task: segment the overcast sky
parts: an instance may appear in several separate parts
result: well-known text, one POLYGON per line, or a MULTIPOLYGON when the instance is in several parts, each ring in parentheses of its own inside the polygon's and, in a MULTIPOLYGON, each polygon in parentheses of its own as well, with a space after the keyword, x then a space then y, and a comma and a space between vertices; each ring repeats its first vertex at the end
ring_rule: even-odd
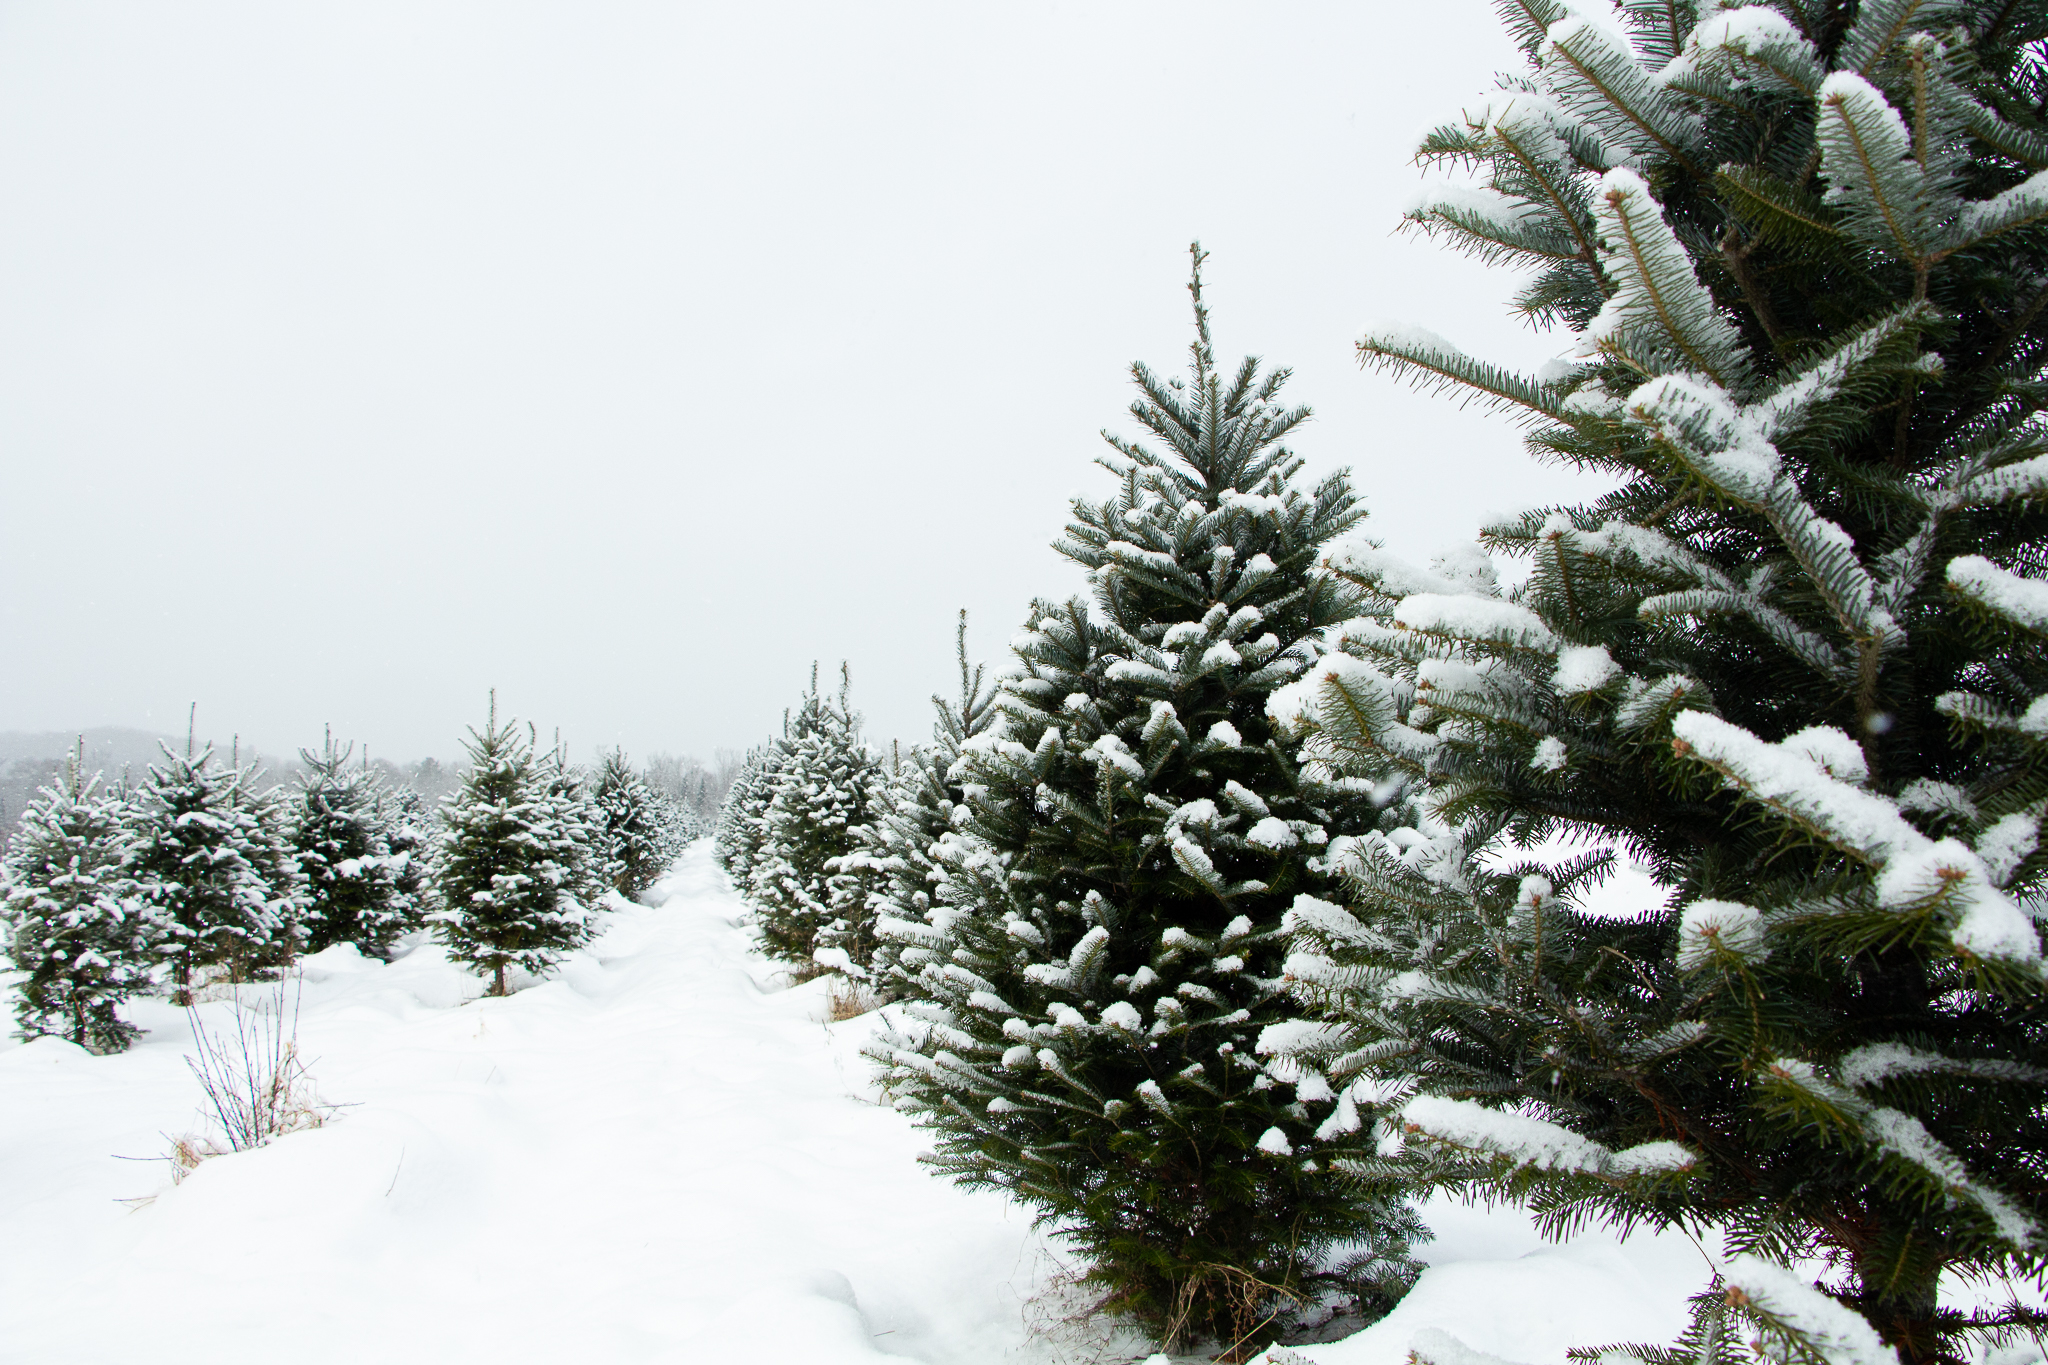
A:
POLYGON ((1487 356, 1531 367, 1562 349, 1507 316, 1514 280, 1393 228, 1419 185, 1413 142, 1517 61, 1483 0, 1436 3, 618 3, 0 2, 0 632, 0 730, 132 725, 177 732, 196 699, 203 729, 282 751, 318 741, 323 722, 388 757, 449 756, 496 686, 503 707, 563 734, 578 755, 615 742, 638 754, 745 746, 774 728, 816 660, 852 663, 855 701, 876 738, 925 736, 928 694, 949 684, 954 612, 970 609, 974 652, 999 661, 1034 595, 1064 595, 1080 580, 1047 549, 1075 492, 1103 493, 1099 429, 1130 431, 1128 362, 1185 363, 1187 242, 1204 241, 1219 349, 1293 366, 1290 396, 1318 413, 1296 442, 1314 474, 1351 465, 1380 540, 1418 556, 1470 535, 1481 513, 1584 489, 1527 459, 1511 425, 1358 371, 1352 344, 1369 318, 1413 320, 1487 356))

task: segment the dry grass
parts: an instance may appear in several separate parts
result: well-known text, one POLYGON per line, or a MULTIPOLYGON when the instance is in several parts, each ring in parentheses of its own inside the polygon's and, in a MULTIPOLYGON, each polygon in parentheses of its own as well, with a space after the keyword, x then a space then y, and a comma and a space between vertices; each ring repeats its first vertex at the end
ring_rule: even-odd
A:
POLYGON ((831 1022, 844 1022, 879 1008, 883 1002, 880 996, 863 983, 836 976, 829 984, 827 992, 828 1016, 831 1022))

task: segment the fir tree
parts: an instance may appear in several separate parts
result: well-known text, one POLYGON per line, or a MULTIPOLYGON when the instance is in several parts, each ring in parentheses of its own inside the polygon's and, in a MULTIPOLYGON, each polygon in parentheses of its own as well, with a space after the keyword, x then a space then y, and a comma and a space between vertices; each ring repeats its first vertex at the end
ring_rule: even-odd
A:
POLYGON ((151 985, 159 927, 128 878, 124 865, 128 835, 121 800, 100 791, 99 776, 83 776, 83 742, 56 781, 27 806, 0 866, 0 910, 8 930, 8 954, 21 974, 16 1014, 21 1036, 58 1035, 99 1054, 124 1050, 141 1031, 117 1017, 120 1002, 151 985))
POLYGON ((537 763, 546 797, 547 820, 544 827, 561 893, 583 907, 589 919, 584 937, 595 931, 594 915, 611 889, 604 860, 604 813, 595 801, 593 786, 581 771, 569 763, 566 749, 557 738, 554 748, 537 763))
POLYGON ((960 688, 954 701, 932 696, 936 717, 931 748, 913 751, 883 794, 872 819, 858 830, 859 849, 847 857, 864 859, 878 879, 869 901, 877 944, 866 976, 886 998, 912 988, 922 968, 943 958, 950 913, 933 899, 945 871, 932 852, 938 841, 968 814, 962 789, 948 776, 965 743, 983 733, 997 717, 982 665, 970 665, 966 648, 967 614, 961 611, 956 638, 960 688))
POLYGON ((668 828, 679 813, 652 790, 632 767, 622 751, 615 749, 602 759, 591 797, 601 816, 600 861, 611 888, 631 901, 647 891, 666 870, 674 855, 669 851, 668 828))
POLYGON ((1315 657, 1314 633, 1344 616, 1349 594, 1317 569, 1319 548, 1362 516, 1342 474, 1306 493, 1294 483, 1303 463, 1281 444, 1309 413, 1275 401, 1288 373, 1247 360, 1231 375, 1214 364, 1196 249, 1192 378, 1166 381, 1137 365, 1134 415, 1165 451, 1108 436, 1119 491, 1103 501, 1078 500, 1058 551, 1087 569, 1095 601, 1039 602, 1016 646, 1018 675, 1000 685, 1001 722, 966 742, 953 772, 969 815, 938 842, 948 914, 911 986, 910 1026, 883 1041, 895 1103, 936 1131, 936 1168, 967 1184, 1001 1187, 1034 1207, 1087 1256, 1109 1307, 1155 1325, 1170 1341, 1211 1336, 1243 1353, 1289 1296, 1346 1295, 1383 1310, 1414 1276, 1406 1244, 1422 1231, 1412 1212, 1382 1188, 1330 1178, 1323 1160, 1332 1136, 1307 1120, 1299 1097, 1266 1074, 1253 1049, 1263 1025, 1284 1017, 1279 922, 1338 816, 1273 740, 1264 702, 1315 657))
POLYGON ((336 749, 329 734, 320 753, 300 750, 302 769, 288 820, 292 845, 307 886, 307 951, 315 951, 346 942, 374 955, 387 956, 393 943, 416 923, 419 910, 408 852, 394 848, 394 809, 377 774, 365 766, 349 767, 353 744, 336 749))
POLYGON ((128 873, 146 910, 161 926, 160 952, 177 982, 175 1002, 189 1007, 196 978, 205 967, 224 967, 232 980, 245 980, 288 963, 302 944, 303 888, 274 799, 253 789, 260 774, 252 767, 219 764, 210 747, 180 756, 163 745, 164 764, 152 766, 129 808, 128 873))
MULTIPOLYGON (((1967 1314, 1938 1304, 1942 1276, 2038 1276, 2048 1266, 2042 892, 2048 649, 2041 366, 2048 357, 2048 128, 2042 4, 1850 4, 1695 13, 1691 5, 1629 6, 1634 46, 1550 0, 1507 11, 1533 66, 1482 110, 1429 136, 1424 157, 1485 171, 1490 185, 1425 202, 1415 220, 1487 258, 1539 265, 1521 308, 1579 334, 1575 361, 1532 380, 1469 359, 1427 333, 1388 330, 1360 343, 1366 359, 1477 394, 1533 424, 1532 449, 1613 474, 1615 494, 1488 527, 1489 546, 1534 561, 1524 589, 1408 568, 1366 546, 1343 561, 1374 606, 1274 713, 1310 734, 1310 755, 1406 798, 1407 825, 1332 850, 1352 883, 1345 904, 1297 902, 1295 975, 1328 1022, 1276 1032, 1267 1043, 1344 1081, 1378 1071, 1422 1089, 1381 1136, 1411 1135, 1407 1159, 1445 1181, 1529 1196, 1555 1229, 1587 1219, 1722 1226, 1741 1250, 1828 1267, 1824 1287, 1909 1363, 1965 1359, 1970 1336, 2041 1328, 2043 1315, 2019 1306, 1967 1314), (1606 855, 1547 866, 1518 851, 1552 835, 1604 841, 1642 860, 1665 890, 1634 919, 1595 919, 1572 905, 1606 855)), ((1704 1304, 1685 1357, 1712 1365, 1749 1357, 1730 1304, 1790 1342, 1819 1295, 1767 1266, 1704 1304)), ((1381 1153, 1361 1141, 1350 1167, 1384 1175, 1381 1153)))
POLYGON ((426 920, 432 894, 429 876, 433 843, 434 816, 420 793, 409 785, 386 785, 379 792, 380 818, 385 835, 392 878, 397 897, 409 910, 404 932, 416 931, 426 920))
POLYGON ((811 687, 782 740, 782 753, 760 814, 761 842, 749 874, 747 890, 765 948, 770 954, 801 965, 813 962, 820 931, 831 931, 842 945, 835 955, 858 954, 845 960, 863 962, 872 947, 865 897, 867 873, 827 866, 853 849, 853 831, 867 820, 871 798, 881 781, 880 765, 860 738, 860 717, 849 709, 850 677, 844 673, 837 701, 819 692, 814 667, 811 687))
POLYGON ((478 970, 490 979, 489 995, 508 995, 511 968, 539 975, 587 938, 589 915, 574 893, 586 874, 575 862, 574 837, 561 828, 558 764, 536 759, 530 738, 521 738, 516 723, 498 724, 494 693, 487 727, 464 743, 470 762, 459 786, 444 802, 431 879, 438 903, 437 932, 453 960, 478 970))
POLYGON ((721 808, 713 836, 718 860, 735 887, 744 890, 749 884, 765 831, 761 820, 773 791, 774 777, 787 752, 783 741, 779 738, 749 751, 721 808))

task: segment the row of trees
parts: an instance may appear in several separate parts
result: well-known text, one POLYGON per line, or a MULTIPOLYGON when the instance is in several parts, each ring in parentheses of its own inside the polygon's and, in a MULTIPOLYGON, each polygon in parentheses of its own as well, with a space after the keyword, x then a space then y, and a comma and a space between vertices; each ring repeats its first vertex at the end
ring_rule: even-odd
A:
POLYGON ((20 974, 17 1019, 22 1035, 57 1034, 100 1053, 125 1048, 137 1034, 117 1009, 130 996, 168 984, 182 1006, 208 975, 245 981, 275 974, 301 955, 344 943, 386 957, 403 936, 427 927, 503 994, 511 968, 539 971, 583 940, 606 892, 632 897, 646 890, 700 828, 692 817, 649 787, 617 751, 588 772, 572 768, 559 748, 537 753, 531 732, 497 722, 494 705, 487 727, 471 736, 468 771, 437 812, 329 739, 320 752, 304 751, 294 784, 264 788, 256 765, 220 761, 211 748, 164 753, 138 785, 114 787, 85 772, 81 752, 27 810, 0 866, 8 954, 20 974))
MULTIPOLYGON (((1574 337, 1572 357, 1531 378, 1499 370, 1413 328, 1368 336, 1362 358, 1498 407, 1526 425, 1531 452, 1610 474, 1614 493, 1489 525, 1479 545, 1416 567, 1362 540, 1331 548, 1361 515, 1344 478, 1303 489, 1282 442, 1308 414, 1276 401, 1286 373, 1215 367, 1196 269, 1197 346, 1186 381, 1135 370, 1148 445, 1112 439, 1113 497, 1079 501, 1058 550, 1090 573, 1090 599, 1037 603, 989 705, 967 688, 937 737, 838 838, 840 876, 862 875, 877 950, 859 965, 899 1000, 875 1048, 897 1104, 932 1129, 941 1171, 1018 1195, 1085 1251, 1106 1301, 1176 1337, 1210 1334, 1244 1355, 1275 1308, 1319 1296, 1384 1305, 1411 1276, 1412 1197, 1436 1187, 1526 1201, 1558 1231, 1594 1219, 1719 1234, 1732 1251, 1681 1346, 1623 1353, 1724 1365, 1752 1357, 1934 1363, 2048 1324, 2039 1307, 1945 1305, 1943 1281, 2038 1282, 2048 1268, 2048 972, 2042 945, 2047 707, 2048 306, 2048 4, 1865 2, 1727 10, 1623 4, 1618 27, 1544 0, 1504 9, 1530 68, 1424 144, 1424 160, 1480 174, 1421 203, 1411 221, 1491 261, 1534 267, 1517 307, 1574 337), (1621 918, 1580 908, 1624 853, 1648 867, 1662 891, 1621 918), (1495 555, 1528 561, 1526 582, 1504 588, 1495 555)), ((783 856, 758 811, 729 810, 722 846, 748 873, 783 856)))

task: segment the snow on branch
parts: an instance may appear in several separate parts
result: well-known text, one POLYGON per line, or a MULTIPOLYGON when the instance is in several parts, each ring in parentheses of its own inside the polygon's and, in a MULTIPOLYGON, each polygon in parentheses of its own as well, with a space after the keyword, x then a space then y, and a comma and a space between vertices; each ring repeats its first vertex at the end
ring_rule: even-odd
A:
POLYGON ((1689 37, 1684 52, 1659 74, 1660 83, 1676 87, 1687 79, 1718 68, 1738 81, 1757 80, 1775 83, 1797 94, 1813 97, 1826 73, 1818 51, 1780 12, 1763 6, 1748 6, 1711 15, 1700 22, 1689 37))
POLYGON ((2048 582, 2027 579, 2000 568, 1982 556, 1970 555, 1953 559, 1947 567, 1946 578, 1950 588, 1969 601, 2025 630, 2038 634, 2048 634, 2048 582))
POLYGON ((1362 363, 1386 367, 1427 389, 1453 388, 1496 409, 1527 420, 1533 415, 1567 421, 1558 395, 1551 387, 1470 357, 1432 331, 1404 324, 1382 322, 1369 324, 1357 345, 1362 363))
POLYGON ((1601 260, 1616 289, 1586 332, 1594 343, 1619 343, 1624 350, 1633 336, 1648 334, 1656 348, 1675 352, 1685 369, 1705 375, 1724 390, 1738 390, 1750 375, 1748 352, 1739 333, 1695 275, 1690 255, 1664 220, 1662 210, 1643 179, 1633 171, 1620 167, 1604 174, 1595 202, 1595 219, 1605 246, 1601 260))
POLYGON ((1687 1169, 1697 1162, 1696 1154, 1676 1142, 1652 1142, 1618 1152, 1555 1124, 1526 1116, 1490 1109, 1473 1102, 1426 1095, 1410 1099, 1399 1112, 1405 1129, 1453 1146, 1506 1159, 1511 1165, 1549 1171, 1564 1171, 1612 1179, 1645 1174, 1661 1174, 1687 1169))
POLYGON ((1838 71, 1827 77, 1820 87, 1820 115, 1816 131, 1822 157, 1822 172, 1831 185, 1823 202, 1842 211, 1845 227, 1863 244, 1917 266, 1927 262, 1932 237, 1928 177, 1914 158, 1906 123, 1876 87, 1853 71, 1838 71))
POLYGON ((2039 935, 2030 916, 1993 884, 1988 868, 1976 853, 1955 839, 1931 840, 1906 819, 1895 802, 1831 775, 1812 753, 1808 735, 1795 735, 1782 744, 1769 744, 1740 727, 1703 711, 1683 711, 1672 720, 1676 749, 1717 769, 1748 797, 1779 812, 1811 834, 1873 866, 1875 899, 1880 908, 1910 915, 1937 908, 1951 916, 1950 940, 1962 956, 2043 974, 2039 935))
POLYGON ((1663 153, 1684 162, 1700 137, 1701 123, 1671 92, 1656 84, 1620 35, 1609 32, 1585 14, 1569 12, 1549 28, 1540 58, 1545 78, 1567 111, 1595 127, 1605 138, 1641 158, 1663 153))
POLYGON ((1897 1365, 1898 1354, 1885 1344, 1862 1317, 1782 1267, 1751 1256, 1737 1256, 1721 1269, 1732 1300, 1752 1312, 1778 1331, 1793 1336, 1813 1357, 1833 1365, 1897 1365))
POLYGON ((1561 643, 1540 616, 1532 610, 1501 599, 1467 594, 1418 593, 1403 599, 1394 610, 1394 624, 1407 630, 1530 651, 1555 652, 1561 643))

